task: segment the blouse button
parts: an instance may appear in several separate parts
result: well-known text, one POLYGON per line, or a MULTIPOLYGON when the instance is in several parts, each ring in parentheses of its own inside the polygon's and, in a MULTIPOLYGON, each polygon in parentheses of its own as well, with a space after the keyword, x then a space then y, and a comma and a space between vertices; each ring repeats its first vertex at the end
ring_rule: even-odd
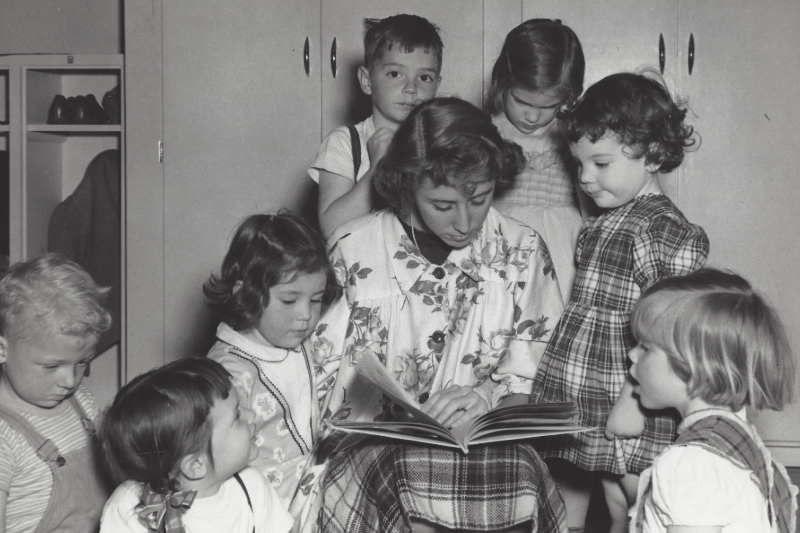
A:
POLYGON ((438 279, 440 280, 444 278, 445 277, 445 273, 444 269, 440 267, 436 267, 433 271, 433 276, 438 279))
POLYGON ((418 400, 420 404, 424 404, 428 399, 430 395, 429 392, 424 392, 426 393, 422 393, 419 397, 418 400))
POLYGON ((63 467, 66 463, 66 459, 62 456, 58 456, 56 460, 56 464, 60 467, 63 467))
POLYGON ((441 331, 436 330, 430 337, 433 342, 437 344, 440 344, 445 341, 445 334, 441 331))

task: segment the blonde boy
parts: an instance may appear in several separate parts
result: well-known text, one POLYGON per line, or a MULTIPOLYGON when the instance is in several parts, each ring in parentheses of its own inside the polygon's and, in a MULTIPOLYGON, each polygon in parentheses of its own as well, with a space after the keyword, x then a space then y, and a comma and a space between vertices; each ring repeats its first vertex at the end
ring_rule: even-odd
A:
POLYGON ((400 14, 382 19, 365 19, 364 64, 357 72, 362 92, 371 96, 373 115, 353 127, 340 127, 328 134, 319 149, 316 160, 308 172, 312 179, 319 183, 318 212, 320 227, 326 239, 343 223, 368 213, 373 209, 372 192, 372 178, 377 162, 383 157, 397 127, 417 104, 434 97, 439 87, 443 45, 436 26, 422 17, 408 14, 400 14))
POLYGON ((102 305, 107 289, 100 288, 80 266, 57 254, 49 254, 43 257, 12 265, 0 281, 0 533, 45 532, 51 531, 85 533, 96 531, 107 492, 97 470, 93 452, 93 420, 98 413, 91 392, 79 385, 95 352, 98 336, 109 328, 112 319, 102 305))

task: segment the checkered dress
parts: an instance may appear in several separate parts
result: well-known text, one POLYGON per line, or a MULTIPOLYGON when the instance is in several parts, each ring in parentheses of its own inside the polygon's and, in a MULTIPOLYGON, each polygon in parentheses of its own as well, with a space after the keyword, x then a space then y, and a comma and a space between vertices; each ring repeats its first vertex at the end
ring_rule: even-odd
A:
POLYGON ((533 531, 540 533, 567 533, 566 516, 562 498, 542 460, 529 444, 505 444, 471 447, 469 454, 445 448, 393 444, 386 440, 374 438, 361 445, 350 448, 332 457, 325 481, 324 506, 320 519, 321 533, 390 533, 411 531, 410 518, 422 519, 451 529, 493 531, 531 521, 533 531))
POLYGON ((503 113, 492 116, 493 122, 504 139, 520 145, 526 158, 526 166, 508 190, 498 192, 493 199, 493 205, 503 213, 505 208, 517 206, 537 208, 548 208, 563 207, 578 209, 578 204, 575 188, 566 162, 570 155, 565 140, 560 135, 555 121, 542 131, 527 135, 520 132, 513 126, 503 113))
POLYGON ((630 311, 644 289, 660 279, 689 273, 703 266, 708 254, 709 242, 703 229, 690 223, 665 195, 647 195, 636 199, 587 223, 581 231, 576 254, 578 270, 570 303, 552 336, 535 379, 531 401, 536 402, 575 401, 579 408, 582 423, 597 429, 578 434, 536 440, 536 447, 544 457, 560 457, 586 470, 599 470, 620 474, 628 472, 638 473, 650 466, 655 456, 670 444, 675 434, 675 418, 665 415, 648 417, 641 438, 609 441, 604 438, 603 431, 610 409, 617 399, 627 374, 627 354, 634 344, 629 322, 630 311))

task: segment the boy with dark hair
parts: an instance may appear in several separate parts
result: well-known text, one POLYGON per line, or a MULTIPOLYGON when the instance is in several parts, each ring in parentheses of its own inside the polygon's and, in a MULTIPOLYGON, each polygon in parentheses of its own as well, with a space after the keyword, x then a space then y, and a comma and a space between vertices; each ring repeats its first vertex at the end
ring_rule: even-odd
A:
POLYGON ((325 239, 343 223, 369 213, 373 208, 371 195, 372 179, 377 162, 383 157, 397 127, 416 105, 435 96, 439 86, 443 46, 437 26, 417 15, 399 14, 382 19, 365 19, 364 64, 358 70, 358 77, 362 91, 371 96, 373 115, 355 126, 337 128, 326 137, 309 172, 310 177, 319 183, 318 212, 320 226, 325 239))

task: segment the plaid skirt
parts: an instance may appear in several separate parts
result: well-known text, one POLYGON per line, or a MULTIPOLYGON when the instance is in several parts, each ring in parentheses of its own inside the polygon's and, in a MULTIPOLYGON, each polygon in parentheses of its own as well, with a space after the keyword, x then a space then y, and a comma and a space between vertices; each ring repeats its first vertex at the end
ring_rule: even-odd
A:
POLYGON ((634 343, 628 327, 628 313, 604 310, 572 303, 557 325, 536 375, 530 402, 537 403, 574 401, 578 407, 580 421, 584 426, 596 428, 585 432, 540 438, 533 441, 537 451, 545 458, 562 458, 587 471, 604 471, 616 474, 639 473, 651 466, 655 457, 674 441, 678 420, 677 411, 648 411, 643 434, 639 438, 607 440, 603 433, 610 410, 618 398, 627 374, 626 355, 634 343))
POLYGON ((422 519, 448 528, 485 531, 501 530, 530 520, 533 531, 540 533, 567 533, 566 516, 562 497, 542 460, 530 445, 518 443, 476 446, 467 454, 445 448, 404 445, 386 439, 372 438, 331 457, 324 485, 324 500, 320 520, 320 531, 339 533, 411 533, 411 518, 422 519))

